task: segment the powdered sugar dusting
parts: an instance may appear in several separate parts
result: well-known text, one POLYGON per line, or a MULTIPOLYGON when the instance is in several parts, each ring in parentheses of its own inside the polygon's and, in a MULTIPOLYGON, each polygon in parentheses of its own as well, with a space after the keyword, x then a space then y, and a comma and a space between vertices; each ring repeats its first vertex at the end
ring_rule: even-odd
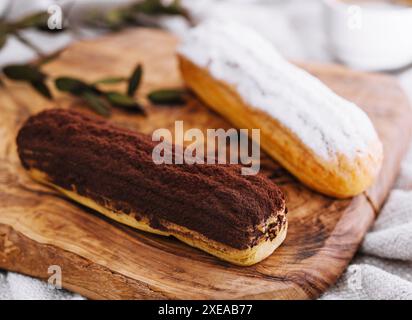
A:
POLYGON ((335 158, 339 154, 343 154, 350 158, 367 154, 371 143, 378 141, 377 133, 367 115, 356 105, 338 96, 316 78, 285 60, 271 44, 254 31, 237 24, 220 21, 209 21, 195 28, 188 33, 178 50, 185 57, 200 67, 207 68, 213 76, 234 86, 243 100, 248 104, 269 114, 288 128, 319 156, 325 159, 335 158))

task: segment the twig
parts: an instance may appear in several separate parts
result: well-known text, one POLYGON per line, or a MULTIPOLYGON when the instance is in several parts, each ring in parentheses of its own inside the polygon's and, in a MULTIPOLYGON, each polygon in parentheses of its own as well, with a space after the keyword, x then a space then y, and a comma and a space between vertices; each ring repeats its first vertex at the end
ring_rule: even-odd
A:
POLYGON ((45 55, 40 48, 39 48, 23 36, 18 32, 13 32, 13 35, 22 43, 31 49, 41 58, 45 58, 45 55))

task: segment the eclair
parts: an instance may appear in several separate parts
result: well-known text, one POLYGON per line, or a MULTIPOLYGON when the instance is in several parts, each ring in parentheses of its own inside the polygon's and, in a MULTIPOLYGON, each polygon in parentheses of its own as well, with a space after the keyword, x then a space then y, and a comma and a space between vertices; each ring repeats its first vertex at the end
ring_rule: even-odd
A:
POLYGON ((33 179, 56 189, 69 198, 118 222, 148 232, 173 237, 231 263, 243 266, 255 264, 270 255, 284 241, 287 231, 287 222, 284 196, 279 188, 263 175, 241 175, 241 167, 237 165, 203 164, 157 164, 153 161, 152 152, 157 143, 149 136, 115 127, 105 121, 76 112, 60 109, 51 109, 30 117, 19 131, 17 138, 18 153, 23 166, 33 179))
POLYGON ((254 31, 237 24, 220 21, 211 21, 200 25, 189 32, 182 41, 178 49, 178 56, 182 75, 185 82, 206 104, 239 128, 252 129, 260 129, 262 149, 307 186, 326 195, 341 198, 355 196, 371 186, 381 167, 383 155, 382 144, 368 116, 356 105, 337 95, 318 79, 284 59, 271 44, 254 31))

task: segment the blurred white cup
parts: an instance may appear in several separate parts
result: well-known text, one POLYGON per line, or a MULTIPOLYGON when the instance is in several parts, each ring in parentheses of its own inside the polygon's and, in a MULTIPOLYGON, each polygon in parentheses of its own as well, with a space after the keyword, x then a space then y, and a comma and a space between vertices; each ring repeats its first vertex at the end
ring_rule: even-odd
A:
POLYGON ((382 1, 353 1, 323 0, 325 26, 329 41, 330 48, 338 59, 351 67, 364 70, 390 70, 400 68, 412 63, 412 7, 395 5, 382 1))

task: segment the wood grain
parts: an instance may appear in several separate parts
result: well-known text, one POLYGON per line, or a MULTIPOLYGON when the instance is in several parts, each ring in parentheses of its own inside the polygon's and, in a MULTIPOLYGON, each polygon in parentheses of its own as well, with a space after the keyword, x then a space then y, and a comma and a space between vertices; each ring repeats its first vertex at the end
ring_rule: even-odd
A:
MULTIPOLYGON (((249 298, 304 299, 317 297, 335 282, 350 261, 392 186, 411 136, 412 117, 407 100, 396 81, 388 76, 355 72, 335 65, 304 65, 302 65, 340 94, 362 106, 371 117, 376 126, 385 148, 384 167, 377 183, 363 195, 347 200, 335 200, 310 191, 263 153, 261 170, 280 186, 287 196, 289 212, 289 234, 283 245, 268 259, 252 267, 236 267, 174 240, 137 231, 111 221, 62 197, 53 191, 30 180, 20 165, 16 153, 15 138, 19 127, 30 114, 52 107, 77 108, 88 112, 80 102, 68 96, 54 92, 56 99, 52 102, 43 99, 24 84, 10 82, 0 93, 0 268, 19 272, 43 279, 49 278, 47 271, 50 265, 61 265, 64 287, 94 299, 204 299, 242 299, 249 298)), ((72 75, 92 81, 107 76, 127 76, 137 62, 144 63, 143 86, 137 96, 148 108, 147 118, 116 110, 111 120, 115 124, 149 134, 159 127, 173 129, 175 120, 183 120, 186 128, 230 128, 229 124, 192 97, 184 107, 167 108, 150 106, 144 98, 151 89, 182 86, 174 53, 176 38, 160 31, 139 29, 131 30, 96 40, 77 43, 65 50, 59 58, 43 68, 52 76, 72 75)))

